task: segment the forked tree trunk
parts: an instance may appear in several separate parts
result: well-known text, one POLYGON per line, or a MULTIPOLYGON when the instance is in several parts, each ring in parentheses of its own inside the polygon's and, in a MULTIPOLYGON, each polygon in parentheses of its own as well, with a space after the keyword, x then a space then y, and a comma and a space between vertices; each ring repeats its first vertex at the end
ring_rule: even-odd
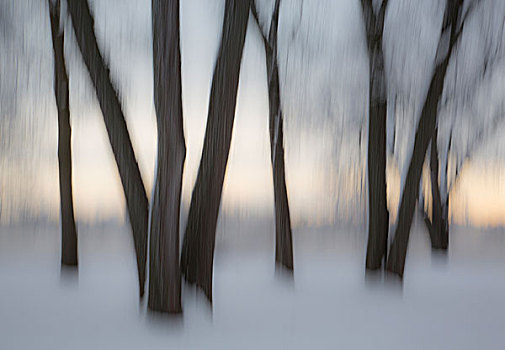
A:
POLYGON ((280 99, 280 92, 279 77, 277 55, 277 36, 280 4, 280 0, 276 0, 272 17, 268 39, 263 34, 260 27, 256 8, 253 1, 251 5, 252 12, 260 30, 264 42, 266 62, 269 100, 269 128, 271 152, 272 173, 273 177, 276 233, 275 240, 275 260, 277 264, 291 271, 293 270, 293 259, 292 236, 290 214, 285 177, 285 166, 283 132, 283 117, 280 99))
POLYGON ((64 55, 64 35, 63 30, 60 26, 60 0, 55 1, 48 0, 54 58, 54 91, 58 114, 58 146, 59 180, 60 194, 62 246, 61 247, 61 263, 64 265, 76 266, 78 264, 77 237, 73 205, 72 182, 71 134, 69 103, 69 84, 64 55))
POLYGON ((468 14, 468 8, 464 19, 462 15, 463 0, 448 0, 446 7, 443 25, 436 60, 436 65, 422 110, 415 136, 413 152, 403 190, 394 238, 387 261, 387 270, 403 278, 404 269, 409 237, 416 201, 419 191, 419 183, 428 145, 432 139, 436 126, 439 102, 442 94, 446 72, 455 44, 462 32, 465 20, 468 14))
POLYGON ((438 104, 441 96, 446 71, 449 59, 448 58, 438 66, 434 74, 422 112, 418 127, 415 136, 413 152, 404 186, 394 239, 389 254, 387 262, 387 270, 397 274, 402 278, 403 274, 405 261, 411 224, 419 189, 419 183, 422 171, 422 168, 428 145, 432 137, 435 127, 438 104))
POLYGON ((87 0, 69 0, 68 5, 77 42, 85 64, 90 75, 103 116, 105 124, 122 183, 133 234, 138 270, 140 296, 142 297, 144 293, 146 257, 147 248, 148 210, 148 200, 128 131, 127 126, 117 93, 111 81, 109 70, 99 50, 94 31, 94 23, 87 0))
POLYGON ((181 280, 179 262, 179 223, 180 203, 183 169, 186 154, 183 126, 183 118, 181 92, 181 64, 179 30, 179 0, 152 0, 153 57, 154 79, 154 102, 156 110, 158 133, 158 151, 157 170, 151 218, 149 287, 148 306, 151 310, 173 313, 181 313, 181 280))
POLYGON ((221 42, 214 71, 210 97, 207 123, 202 155, 197 178, 193 191, 182 249, 181 262, 181 270, 188 283, 194 283, 203 290, 208 299, 212 303, 212 278, 216 228, 222 190, 233 126, 242 55, 247 27, 250 5, 249 0, 227 0, 225 4, 224 19, 221 42))
POLYGON ((368 237, 366 261, 366 268, 370 270, 378 270, 382 265, 383 258, 387 255, 387 244, 389 225, 389 213, 387 209, 386 174, 386 143, 387 99, 386 82, 382 42, 385 12, 388 0, 383 0, 377 16, 374 12, 371 0, 362 0, 363 15, 366 29, 369 59, 369 128, 368 151, 368 185, 369 202, 368 237))

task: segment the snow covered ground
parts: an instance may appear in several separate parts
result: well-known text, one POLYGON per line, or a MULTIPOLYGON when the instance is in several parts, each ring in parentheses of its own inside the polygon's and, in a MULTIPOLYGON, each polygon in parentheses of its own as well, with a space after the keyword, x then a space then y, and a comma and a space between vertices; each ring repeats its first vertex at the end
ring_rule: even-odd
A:
POLYGON ((115 225, 99 225, 95 227, 80 227, 80 263, 78 275, 61 271, 58 262, 59 240, 57 226, 26 225, 22 227, 0 227, 0 349, 373 349, 505 349, 505 231, 453 228, 449 255, 444 258, 431 254, 425 232, 418 226, 411 238, 403 287, 365 279, 363 267, 364 234, 342 229, 295 230, 295 274, 292 280, 276 274, 273 264, 273 241, 271 228, 253 224, 248 232, 231 239, 219 232, 214 275, 214 304, 211 309, 193 289, 184 289, 184 316, 175 319, 153 316, 138 302, 136 272, 128 229, 115 225))

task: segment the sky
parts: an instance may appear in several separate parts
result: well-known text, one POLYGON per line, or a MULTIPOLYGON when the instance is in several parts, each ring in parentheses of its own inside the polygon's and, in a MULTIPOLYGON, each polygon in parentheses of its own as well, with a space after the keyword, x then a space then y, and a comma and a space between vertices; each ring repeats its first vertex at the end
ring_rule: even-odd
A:
MULTIPOLYGON (((365 221, 366 199, 365 193, 366 124, 368 64, 359 1, 320 1, 284 0, 281 5, 279 28, 279 66, 285 123, 286 181, 294 225, 322 225, 345 221, 357 223, 365 221)), ((1 222, 6 223, 28 216, 46 215, 58 221, 57 120, 52 87, 52 50, 46 1, 40 0, 0 0, 1 12, 11 16, 0 16, 1 40, 0 80, 1 144, 3 148, 0 172, 1 222)), ((150 0, 92 0, 91 4, 100 48, 110 66, 112 78, 118 88, 146 188, 151 191, 156 153, 156 128, 153 102, 150 0)), ((251 15, 244 49, 232 142, 222 198, 222 213, 244 217, 271 217, 273 213, 273 189, 269 154, 267 89, 264 50, 259 30, 251 15)), ((78 221, 87 222, 125 218, 125 204, 120 183, 98 104, 73 36, 71 24, 65 20, 65 51, 70 79, 70 102, 73 139, 73 183, 75 208, 78 221)), ((396 153, 398 159, 391 157, 388 170, 389 206, 396 207, 399 198, 400 174, 415 124, 415 111, 423 94, 438 33, 440 1, 431 0, 423 2, 392 0, 386 18, 386 56, 391 57, 390 90, 403 99, 405 113, 398 117, 396 153), (410 47, 412 36, 418 39, 410 47)), ((183 207, 187 209, 197 172, 204 136, 211 79, 220 38, 224 0, 183 0, 180 8, 184 128, 187 152, 183 183, 183 207)), ((505 148, 499 136, 502 127, 500 123, 493 133, 489 132, 464 167, 450 200, 453 222, 481 226, 505 225, 505 204, 502 153, 505 148)), ((479 107, 492 90, 496 106, 503 102, 497 82, 490 81, 473 107, 490 115, 493 111, 479 107)), ((272 0, 257 1, 262 31, 268 31, 272 0)), ((470 131, 478 124, 461 123, 461 134, 471 139, 470 131)), ((463 57, 480 48, 471 45, 476 39, 470 36, 463 57)), ((478 57, 461 64, 464 69, 473 62, 478 62, 478 57)))

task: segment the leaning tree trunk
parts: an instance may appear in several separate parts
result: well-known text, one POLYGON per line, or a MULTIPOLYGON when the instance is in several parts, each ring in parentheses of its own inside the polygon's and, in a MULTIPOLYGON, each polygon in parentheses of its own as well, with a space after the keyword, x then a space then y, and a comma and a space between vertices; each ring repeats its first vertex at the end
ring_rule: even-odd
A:
MULTIPOLYGON (((271 153, 271 157, 274 191, 275 219, 276 228, 275 251, 275 260, 277 264, 286 268, 291 271, 293 270, 293 259, 292 236, 291 224, 285 177, 285 168, 283 132, 283 117, 280 100, 280 94, 279 77, 277 55, 277 37, 280 0, 276 0, 272 17, 268 39, 262 34, 265 48, 268 87, 269 101, 269 126, 271 153)), ((253 1, 251 4, 253 13, 256 21, 260 29, 256 8, 253 1)))
POLYGON ((414 143, 414 148, 407 175, 403 191, 396 229, 387 262, 387 270, 396 274, 402 277, 404 268, 409 236, 411 226, 417 197, 419 190, 419 183, 422 171, 422 168, 428 145, 433 135, 436 125, 436 120, 438 105, 442 93, 445 75, 446 74, 450 54, 437 68, 433 76, 422 112, 416 133, 414 143))
POLYGON ((95 89, 119 172, 126 199, 130 222, 132 227, 138 270, 140 297, 144 295, 146 255, 147 251, 148 205, 148 200, 126 124, 117 93, 111 81, 109 70, 99 50, 94 31, 94 23, 87 0, 70 0, 68 5, 76 38, 79 48, 95 89))
POLYGON ((183 242, 181 261, 181 269, 188 283, 194 283, 203 290, 208 299, 212 303, 212 275, 216 228, 222 190, 232 133, 236 103, 242 54, 247 27, 250 5, 249 0, 236 1, 232 0, 227 0, 225 6, 221 43, 214 71, 210 97, 207 124, 201 160, 197 178, 192 195, 186 230, 183 242))
POLYGON ((181 66, 179 28, 179 0, 152 0, 153 57, 154 79, 154 100, 157 118, 158 136, 158 150, 157 171, 151 219, 149 286, 148 308, 157 311, 175 313, 181 313, 181 281, 179 263, 179 223, 180 203, 183 169, 186 153, 183 126, 183 120, 181 90, 181 66))
POLYGON ((443 90, 445 77, 450 59, 457 40, 462 32, 465 20, 468 14, 469 9, 462 19, 463 0, 447 1, 440 40, 435 61, 436 67, 431 80, 429 88, 423 107, 415 136, 414 147, 407 174, 402 194, 401 201, 394 238, 387 261, 387 270, 403 278, 406 255, 411 225, 416 202, 419 191, 419 184, 424 160, 429 143, 433 136, 436 126, 438 110, 438 106, 443 90))
POLYGON ((387 0, 382 2, 378 15, 375 16, 371 0, 362 0, 363 15, 365 23, 369 56, 369 125, 368 156, 369 212, 367 254, 366 259, 366 269, 375 270, 381 268, 383 259, 387 254, 387 244, 389 224, 389 214, 387 208, 386 175, 386 133, 387 111, 387 97, 384 58, 382 47, 385 11, 387 6, 387 0))
POLYGON ((64 55, 64 34, 60 24, 60 0, 55 1, 48 0, 54 58, 54 90, 58 114, 58 152, 61 217, 62 249, 61 252, 61 263, 64 265, 76 266, 78 263, 77 242, 77 238, 73 204, 72 183, 71 133, 69 102, 69 84, 64 55))

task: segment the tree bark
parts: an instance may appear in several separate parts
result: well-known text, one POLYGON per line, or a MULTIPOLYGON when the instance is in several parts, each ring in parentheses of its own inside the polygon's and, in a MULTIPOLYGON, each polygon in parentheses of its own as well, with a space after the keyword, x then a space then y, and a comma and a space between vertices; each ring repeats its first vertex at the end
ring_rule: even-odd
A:
POLYGON ((60 200, 61 214, 61 230, 62 238, 61 263, 64 265, 76 266, 78 264, 77 237, 73 206, 72 177, 71 138, 70 112, 69 109, 69 83, 64 54, 64 35, 63 31, 60 27, 60 0, 54 1, 48 0, 54 59, 54 90, 56 103, 58 114, 58 151, 59 173, 60 200))
POLYGON ((277 37, 280 0, 276 0, 272 17, 268 39, 263 34, 260 27, 254 0, 251 4, 251 8, 264 42, 266 62, 268 90, 269 98, 269 128, 271 152, 271 158, 274 192, 275 220, 276 227, 275 252, 275 260, 277 264, 285 268, 289 271, 293 271, 293 259, 292 236, 290 214, 285 177, 285 167, 283 133, 283 116, 280 99, 280 88, 277 55, 277 37))
POLYGON ((225 6, 221 43, 214 71, 210 97, 207 123, 202 155, 196 182, 193 190, 186 229, 183 243, 181 261, 181 269, 187 282, 201 288, 211 303, 212 301, 212 278, 216 228, 222 190, 232 133, 239 79, 241 60, 247 27, 250 5, 249 0, 227 0, 225 6))
POLYGON ((183 127, 183 118, 181 88, 181 65, 179 27, 179 0, 152 0, 153 57, 154 81, 154 100, 157 118, 158 136, 158 152, 157 171, 151 218, 149 286, 148 307, 155 311, 174 313, 181 313, 181 280, 179 262, 179 222, 182 179, 186 151, 183 127))
POLYGON ((376 270, 381 268, 383 259, 387 254, 387 244, 389 225, 389 213, 387 209, 386 170, 386 143, 387 101, 386 81, 382 45, 385 12, 387 5, 387 0, 383 0, 377 16, 374 12, 371 0, 362 0, 363 15, 365 23, 369 57, 369 128, 368 151, 368 182, 369 206, 368 237, 366 261, 366 268, 370 270, 376 270))
POLYGON ((94 21, 87 0, 70 0, 68 5, 77 42, 94 86, 116 162, 125 195, 128 212, 133 234, 138 270, 140 297, 144 295, 146 255, 147 251, 148 203, 147 196, 136 159, 124 116, 116 91, 111 81, 109 70, 99 50, 94 31, 94 21))

